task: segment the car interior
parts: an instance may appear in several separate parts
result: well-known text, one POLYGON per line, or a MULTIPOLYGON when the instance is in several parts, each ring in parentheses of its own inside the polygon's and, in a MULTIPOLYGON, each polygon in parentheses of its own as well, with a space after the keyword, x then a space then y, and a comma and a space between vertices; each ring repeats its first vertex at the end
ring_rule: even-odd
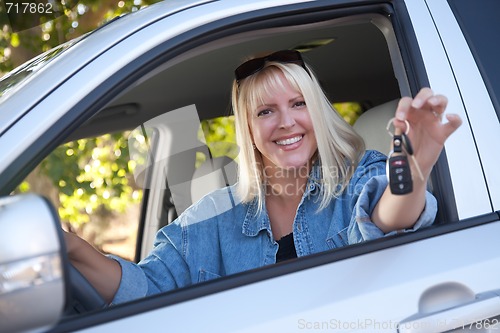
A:
MULTIPOLYGON (((379 14, 363 14, 354 16, 313 23, 244 32, 219 39, 191 50, 167 62, 151 71, 122 93, 74 133, 69 140, 125 130, 129 130, 170 111, 194 104, 200 120, 231 115, 230 94, 234 68, 250 56, 282 49, 293 49, 301 51, 305 60, 317 75, 331 103, 348 102, 359 103, 365 112, 354 127, 363 136, 369 149, 378 149, 387 154, 390 141, 385 129, 387 122, 394 114, 395 102, 400 96, 409 92, 405 71, 390 20, 379 14)), ((235 162, 226 167, 230 179, 224 180, 221 174, 205 177, 211 185, 202 190, 203 186, 199 180, 194 187, 199 192, 184 195, 190 198, 199 198, 209 190, 236 182, 235 162)), ((177 164, 170 167, 168 183, 180 183, 172 179, 178 177, 183 180, 196 172, 195 168, 186 166, 192 162, 181 163, 177 158, 177 164)), ((176 202, 177 210, 172 213, 172 203, 170 190, 167 185, 165 199, 167 223, 189 206, 192 200, 182 204, 176 202)), ((192 179, 200 179, 199 175, 211 173, 220 165, 220 161, 210 161, 210 168, 206 162, 192 179)))

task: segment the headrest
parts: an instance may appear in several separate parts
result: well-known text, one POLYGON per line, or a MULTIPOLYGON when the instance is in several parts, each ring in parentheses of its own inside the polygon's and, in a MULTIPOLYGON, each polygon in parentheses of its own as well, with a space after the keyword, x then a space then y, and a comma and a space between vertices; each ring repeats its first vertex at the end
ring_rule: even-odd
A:
POLYGON ((395 116, 395 112, 399 101, 399 98, 379 105, 364 112, 358 119, 353 126, 355 130, 364 140, 366 145, 366 149, 370 149, 377 150, 387 155, 390 152, 391 138, 386 129, 389 120, 395 116))

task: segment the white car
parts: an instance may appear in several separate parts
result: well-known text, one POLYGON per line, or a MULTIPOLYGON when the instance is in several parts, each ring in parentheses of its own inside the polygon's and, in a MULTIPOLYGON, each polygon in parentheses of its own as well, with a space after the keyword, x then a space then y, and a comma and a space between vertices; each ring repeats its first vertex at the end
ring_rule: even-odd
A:
POLYGON ((323 331, 354 332, 441 332, 456 329, 491 331, 500 330, 500 171, 500 61, 498 1, 422 0, 365 1, 351 0, 265 0, 179 1, 169 0, 126 15, 77 40, 65 44, 42 55, 13 71, 0 80, 0 227, 0 332, 35 330, 55 332, 79 331, 106 332, 157 331, 184 332, 310 332, 323 331), (228 115, 234 68, 249 54, 284 49, 300 49, 319 77, 332 102, 358 102, 365 111, 354 126, 364 137, 368 147, 388 152, 390 138, 384 129, 399 97, 413 95, 424 85, 449 98, 447 112, 458 113, 465 123, 446 142, 445 150, 432 172, 429 188, 438 200, 438 214, 434 225, 410 234, 398 235, 332 250, 214 280, 116 306, 103 307, 88 284, 70 268, 65 256, 57 212, 49 202, 36 194, 11 195, 13 191, 34 168, 58 146, 71 140, 138 128, 150 134, 147 150, 150 160, 140 168, 144 190, 135 260, 142 258, 151 248, 155 232, 208 190, 233 181, 234 160, 223 157, 213 157, 215 167, 203 172, 194 163, 196 152, 208 150, 196 137, 200 120, 228 115), (83 306, 80 311, 68 309, 77 301, 83 306))

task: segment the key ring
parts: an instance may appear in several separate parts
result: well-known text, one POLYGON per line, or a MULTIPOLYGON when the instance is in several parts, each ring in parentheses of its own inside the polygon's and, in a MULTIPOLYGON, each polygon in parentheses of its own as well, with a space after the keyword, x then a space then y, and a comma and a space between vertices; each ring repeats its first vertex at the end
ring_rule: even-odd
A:
POLYGON ((404 153, 410 155, 414 164, 420 179, 423 181, 425 179, 423 175, 419 165, 413 153, 413 149, 409 139, 408 134, 410 130, 410 126, 408 121, 404 120, 406 126, 406 130, 404 134, 399 135, 393 134, 390 130, 391 125, 395 118, 391 118, 388 123, 386 129, 389 135, 394 139, 393 148, 389 154, 389 158, 396 152, 401 153, 404 148, 404 153), (399 149, 396 149, 396 143, 398 143, 399 149))
MULTIPOLYGON (((394 135, 390 130, 391 124, 393 124, 393 123, 396 118, 394 117, 390 119, 386 127, 386 129, 388 133, 392 138, 394 135)), ((410 125, 409 123, 406 119, 404 120, 406 127, 405 135, 409 135, 408 134, 410 131, 410 125)))

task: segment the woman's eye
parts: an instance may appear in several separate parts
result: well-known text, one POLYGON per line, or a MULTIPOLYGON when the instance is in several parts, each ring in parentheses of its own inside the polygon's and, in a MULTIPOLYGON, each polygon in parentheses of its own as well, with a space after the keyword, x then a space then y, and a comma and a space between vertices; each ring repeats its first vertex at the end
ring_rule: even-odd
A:
POLYGON ((306 106, 306 105, 305 101, 298 101, 294 104, 294 108, 295 107, 297 108, 306 106))
POLYGON ((260 111, 257 114, 258 117, 264 116, 270 114, 271 112, 271 110, 267 109, 265 109, 260 111))

